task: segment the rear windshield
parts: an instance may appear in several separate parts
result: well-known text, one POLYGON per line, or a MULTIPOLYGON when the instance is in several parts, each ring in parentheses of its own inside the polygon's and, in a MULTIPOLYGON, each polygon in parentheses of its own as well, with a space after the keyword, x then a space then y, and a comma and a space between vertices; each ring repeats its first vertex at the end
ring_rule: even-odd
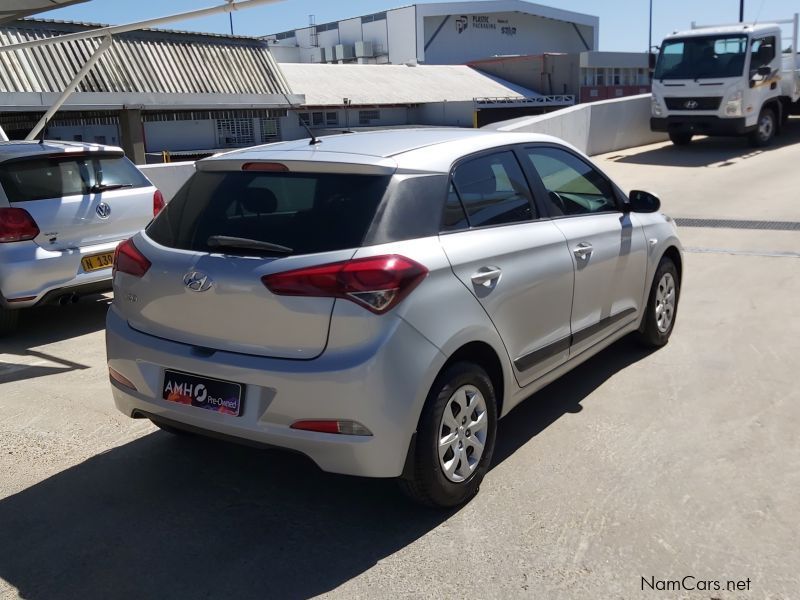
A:
POLYGON ((0 164, 0 182, 8 199, 11 203, 88 194, 101 190, 93 188, 98 185, 129 188, 147 187, 151 185, 138 169, 124 156, 59 156, 40 158, 13 160, 0 164))
MULTIPOLYGON (((168 247, 205 252, 221 252, 219 248, 209 246, 209 238, 221 236, 278 245, 291 249, 282 254, 302 254, 346 249, 361 246, 390 180, 390 176, 314 173, 211 172, 199 171, 191 178, 147 229, 147 233, 155 242, 168 247)), ((225 247, 225 254, 270 255, 270 250, 248 249, 225 247)))

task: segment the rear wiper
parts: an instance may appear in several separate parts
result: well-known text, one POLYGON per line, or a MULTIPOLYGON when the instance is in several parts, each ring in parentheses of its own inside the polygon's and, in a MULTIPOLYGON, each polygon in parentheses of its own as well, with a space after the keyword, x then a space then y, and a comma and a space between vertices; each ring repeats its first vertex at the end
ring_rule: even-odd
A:
POLYGON ((213 235, 208 238, 207 245, 213 248, 236 248, 243 249, 264 250, 276 253, 285 254, 291 254, 294 250, 291 248, 277 244, 258 240, 220 235, 213 235))
POLYGON ((124 184, 120 183, 121 184, 97 184, 93 185, 90 189, 91 192, 95 193, 126 188, 130 188, 134 186, 128 183, 124 184))

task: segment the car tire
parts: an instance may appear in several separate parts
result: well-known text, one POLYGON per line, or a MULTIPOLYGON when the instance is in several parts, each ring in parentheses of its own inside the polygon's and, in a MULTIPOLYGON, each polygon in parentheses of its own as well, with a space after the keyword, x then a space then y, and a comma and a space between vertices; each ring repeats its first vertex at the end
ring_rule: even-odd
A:
POLYGON ((190 431, 175 427, 165 423, 150 419, 153 424, 163 431, 171 434, 177 436, 190 436, 195 435, 190 431))
POLYGON ((497 407, 494 387, 486 371, 477 364, 460 361, 448 367, 438 376, 429 393, 420 417, 410 471, 400 481, 401 489, 416 503, 443 508, 461 505, 476 494, 491 462, 496 437, 497 407))
POLYGON ((775 135, 777 128, 777 119, 774 111, 770 108, 766 108, 761 111, 758 119, 756 128, 753 132, 749 134, 749 141, 751 146, 756 147, 764 147, 769 145, 772 141, 775 135))
POLYGON ((8 335, 12 333, 17 329, 20 311, 18 310, 13 310, 0 306, 0 336, 8 335))
POLYGON ((663 347, 668 341, 674 328, 677 312, 680 293, 680 279, 674 262, 669 257, 663 257, 660 262, 656 271, 640 329, 638 333, 638 339, 644 345, 651 348, 663 347))
POLYGON ((669 137, 670 141, 675 145, 682 146, 690 144, 694 135, 690 133, 674 133, 670 132, 669 137))

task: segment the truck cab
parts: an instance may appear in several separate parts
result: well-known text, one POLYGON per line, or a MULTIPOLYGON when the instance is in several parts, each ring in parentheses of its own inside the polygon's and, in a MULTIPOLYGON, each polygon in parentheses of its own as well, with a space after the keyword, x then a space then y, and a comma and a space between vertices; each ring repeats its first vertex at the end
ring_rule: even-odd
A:
POLYGON ((678 145, 688 144, 694 135, 731 136, 748 136, 753 146, 768 145, 789 114, 797 109, 798 91, 798 76, 796 47, 798 19, 796 14, 792 20, 756 25, 741 24, 728 26, 701 27, 669 36, 662 42, 653 78, 652 95, 651 129, 668 133, 672 142, 678 145), (793 24, 793 39, 785 54, 781 24, 793 24))

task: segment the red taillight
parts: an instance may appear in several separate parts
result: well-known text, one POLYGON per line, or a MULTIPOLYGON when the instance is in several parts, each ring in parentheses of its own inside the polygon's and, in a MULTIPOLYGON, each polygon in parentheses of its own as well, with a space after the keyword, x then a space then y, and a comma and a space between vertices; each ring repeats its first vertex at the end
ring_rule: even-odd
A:
POLYGON ((19 208, 5 208, 0 208, 0 243, 4 243, 31 240, 38 236, 40 231, 36 223, 30 214, 26 210, 19 208))
POLYGON ((136 247, 131 240, 126 240, 118 245, 115 251, 113 263, 112 277, 118 272, 122 272, 137 277, 143 277, 150 267, 151 263, 136 247))
POLYGON ((165 202, 162 193, 157 188, 154 193, 153 200, 153 217, 157 216, 165 206, 165 202))
POLYGON ((138 391, 135 385, 128 379, 120 373, 113 368, 109 367, 109 375, 111 380, 123 386, 131 389, 135 391, 138 391))
POLYGON ((348 299, 377 314, 383 313, 391 309, 403 299, 424 279, 428 272, 425 267, 405 257, 397 255, 380 256, 363 258, 273 274, 262 277, 263 284, 274 294, 292 296, 332 297, 348 299))
POLYGON ((349 435, 364 436, 373 436, 372 432, 362 424, 356 421, 346 420, 302 420, 293 422, 290 428, 299 430, 310 431, 325 433, 349 435))
POLYGON ((279 172, 288 172, 289 170, 287 166, 281 163, 259 162, 252 162, 250 163, 245 163, 242 167, 243 171, 279 172))

